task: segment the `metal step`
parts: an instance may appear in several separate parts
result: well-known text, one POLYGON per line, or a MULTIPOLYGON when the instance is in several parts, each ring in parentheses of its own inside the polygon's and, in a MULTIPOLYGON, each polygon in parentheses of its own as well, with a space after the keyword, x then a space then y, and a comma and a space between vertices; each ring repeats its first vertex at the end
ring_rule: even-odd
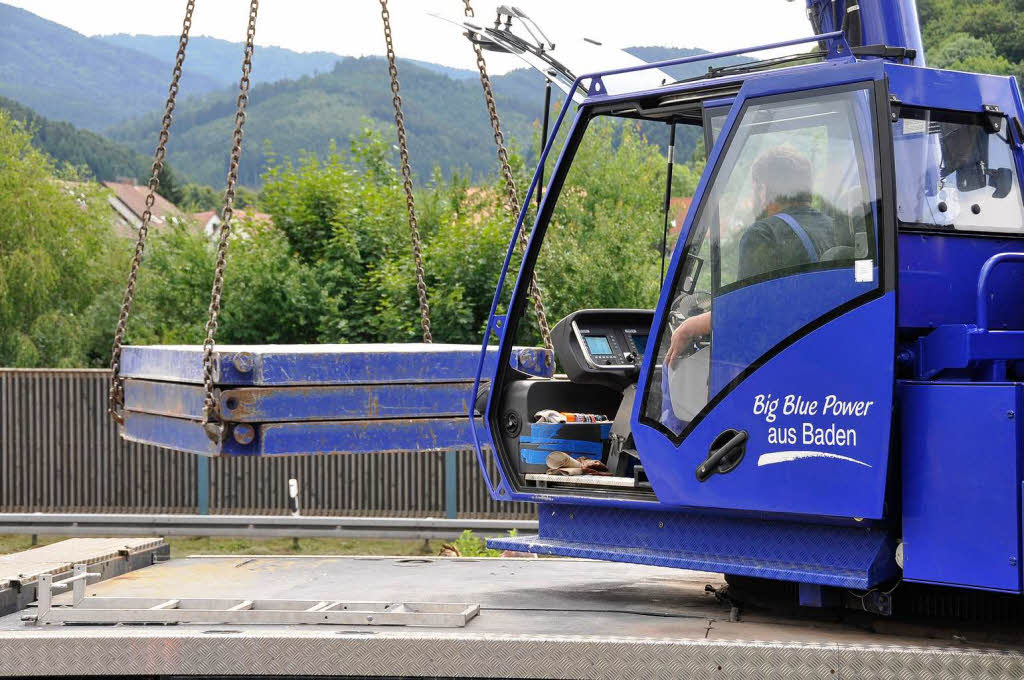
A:
POLYGON ((689 569, 864 590, 898 575, 892 540, 886 531, 859 523, 824 525, 774 519, 723 516, 695 511, 643 510, 549 503, 538 506, 539 536, 488 538, 488 546, 495 549, 689 569))

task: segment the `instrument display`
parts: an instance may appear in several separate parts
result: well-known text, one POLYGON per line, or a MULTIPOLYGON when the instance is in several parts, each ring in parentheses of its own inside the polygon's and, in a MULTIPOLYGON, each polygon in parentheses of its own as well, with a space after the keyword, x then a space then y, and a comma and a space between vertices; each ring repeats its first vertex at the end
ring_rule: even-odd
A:
POLYGON ((595 383, 621 389, 635 381, 645 351, 648 345, 654 313, 650 310, 608 309, 589 309, 576 311, 563 319, 551 330, 558 365, 562 367, 571 381, 581 383, 595 383))
POLYGON ((612 349, 607 336, 585 336, 584 339, 591 355, 604 356, 613 356, 612 349))

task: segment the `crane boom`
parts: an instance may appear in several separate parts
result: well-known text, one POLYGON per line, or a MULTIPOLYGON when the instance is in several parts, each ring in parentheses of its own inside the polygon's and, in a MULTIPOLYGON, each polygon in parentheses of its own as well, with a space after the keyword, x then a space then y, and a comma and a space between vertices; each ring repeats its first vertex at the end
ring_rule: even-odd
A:
POLYGON ((925 66, 924 52, 915 0, 806 0, 808 16, 816 33, 821 34, 843 29, 851 46, 876 45, 908 48, 916 51, 916 56, 912 63, 917 66, 925 66))

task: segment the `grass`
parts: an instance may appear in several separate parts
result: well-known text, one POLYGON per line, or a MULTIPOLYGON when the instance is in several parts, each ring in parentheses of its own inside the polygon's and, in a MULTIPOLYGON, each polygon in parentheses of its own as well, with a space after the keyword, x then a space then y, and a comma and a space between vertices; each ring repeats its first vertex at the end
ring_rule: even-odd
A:
MULTIPOLYGON (((250 539, 219 537, 168 537, 166 541, 170 544, 172 558, 195 554, 211 555, 228 554, 321 555, 432 555, 437 553, 443 541, 380 539, 338 539, 304 538, 296 540, 289 538, 261 539, 250 539)), ((27 550, 33 547, 31 537, 27 535, 0 535, 0 555, 27 550)), ((66 537, 42 535, 38 537, 38 545, 45 545, 62 540, 66 537)))

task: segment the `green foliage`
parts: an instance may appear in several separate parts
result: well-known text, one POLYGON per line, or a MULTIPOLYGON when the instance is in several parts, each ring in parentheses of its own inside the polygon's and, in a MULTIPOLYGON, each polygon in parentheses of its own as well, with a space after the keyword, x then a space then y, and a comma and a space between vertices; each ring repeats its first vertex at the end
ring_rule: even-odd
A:
MULTIPOLYGON (((271 225, 246 219, 235 222, 229 245, 229 263, 226 271, 221 320, 217 337, 219 342, 245 344, 304 343, 314 341, 312 334, 324 305, 323 292, 313 273, 292 254, 283 235, 271 225)), ((157 231, 152 237, 145 265, 140 275, 137 301, 129 331, 131 342, 137 344, 201 344, 207 313, 215 259, 215 246, 194 225, 180 224, 157 231)))
POLYGON ((1024 0, 918 0, 918 8, 927 60, 930 66, 967 71, 1024 77, 1024 0))
MULTIPOLYGON (((224 204, 224 190, 219 191, 212 186, 194 183, 187 183, 182 186, 178 192, 178 199, 172 201, 184 212, 193 213, 209 211, 216 211, 220 213, 224 204)), ((255 190, 242 186, 237 186, 233 207, 240 209, 255 208, 258 200, 258 195, 255 190)))
MULTIPOLYGON (((275 160, 265 175, 259 206, 272 216, 274 227, 241 223, 231 242, 219 342, 370 342, 417 341, 421 333, 405 201, 398 174, 390 162, 390 147, 381 135, 367 128, 345 153, 332 146, 323 158, 308 153, 296 160, 275 160)), ((539 277, 552 321, 582 306, 651 307, 659 287, 665 161, 661 150, 638 126, 599 119, 591 124, 557 208, 539 266, 539 277)), ((474 188, 459 174, 446 182, 438 170, 416 196, 434 338, 439 342, 476 343, 480 340, 512 228, 502 180, 474 188)), ((135 343, 195 343, 201 338, 213 266, 212 245, 192 228, 181 226, 155 234, 140 282, 136 319, 129 329, 135 343)), ((702 150, 697 161, 679 165, 679 190, 692 189, 704 160, 702 150)), ((511 160, 520 185, 525 184, 526 166, 513 145, 511 160)), ((521 342, 537 343, 532 313, 521 342)))
POLYGON ((123 270, 124 259, 118 256, 104 193, 93 185, 73 182, 74 176, 64 172, 65 181, 57 181, 54 163, 31 145, 31 137, 24 127, 0 110, 0 365, 17 367, 98 365, 106 356, 95 351, 95 330, 89 322, 109 321, 108 331, 112 329, 116 305, 105 315, 92 306, 110 290, 115 273, 123 270))
POLYGON ((955 33, 942 42, 939 47, 929 54, 929 64, 936 68, 981 73, 987 73, 1009 75, 1019 69, 1004 56, 996 53, 996 48, 987 40, 973 37, 966 33, 955 33))
MULTIPOLYGON (((5 110, 11 119, 21 122, 31 134, 33 146, 43 152, 62 166, 71 166, 81 177, 90 177, 100 181, 110 181, 126 177, 145 184, 151 173, 152 159, 87 130, 81 130, 68 123, 52 121, 10 99, 0 97, 0 109, 5 110)), ((160 175, 161 183, 161 194, 176 204, 179 197, 176 178, 166 163, 160 175)))
MULTIPOLYGON (((429 235, 425 241, 424 258, 434 337, 438 342, 473 343, 480 342, 511 231, 513 218, 509 215, 503 200, 503 187, 491 186, 468 188, 457 177, 448 185, 436 179, 431 191, 424 194, 422 217, 429 235)), ((377 310, 378 323, 392 330, 394 339, 418 342, 421 332, 411 251, 404 248, 399 256, 390 258, 373 274, 372 281, 382 294, 377 310)))
POLYGON ((314 271, 328 302, 314 336, 325 342, 384 341, 393 338, 393 331, 377 319, 379 292, 371 283, 374 271, 387 259, 406 252, 408 240, 403 197, 396 173, 386 161, 388 148, 380 135, 368 131, 352 145, 350 158, 344 157, 332 142, 324 160, 307 153, 295 163, 287 160, 273 164, 265 175, 265 187, 261 195, 261 206, 271 215, 300 261, 314 271))
MULTIPOLYGON (((314 76, 257 85, 253 90, 246 127, 246 147, 240 166, 240 183, 258 187, 262 173, 276 162, 272 155, 265 153, 262 144, 268 140, 280 155, 298 160, 303 151, 324 151, 332 139, 344 145, 361 134, 368 119, 393 145, 395 135, 386 61, 378 57, 339 60, 333 70, 314 76)), ((478 177, 494 169, 493 139, 477 79, 454 79, 403 60, 399 65, 413 168, 426 178, 434 166, 440 166, 446 175, 469 167, 478 177)), ((181 102, 175 114, 174 141, 169 150, 169 159, 177 168, 186 168, 193 180, 218 187, 224 180, 235 108, 235 91, 221 90, 181 102)), ((506 131, 513 137, 528 138, 531 122, 539 116, 543 92, 541 76, 530 75, 506 89, 497 77, 498 105, 506 131)), ((160 114, 156 112, 111 128, 111 137, 141 152, 151 148, 159 128, 160 114)), ((253 72, 259 69, 259 50, 253 72)))
MULTIPOLYGON (((472 530, 466 529, 453 544, 458 550, 461 557, 500 557, 503 551, 486 548, 486 538, 477 537, 472 530)), ((515 529, 508 531, 508 536, 514 537, 518 534, 515 529)))
POLYGON ((547 299, 549 316, 556 320, 581 307, 652 308, 660 286, 660 246, 664 225, 663 216, 665 160, 659 148, 644 136, 640 127, 633 123, 619 123, 607 118, 592 119, 577 153, 556 207, 538 264, 538 274, 547 299))

